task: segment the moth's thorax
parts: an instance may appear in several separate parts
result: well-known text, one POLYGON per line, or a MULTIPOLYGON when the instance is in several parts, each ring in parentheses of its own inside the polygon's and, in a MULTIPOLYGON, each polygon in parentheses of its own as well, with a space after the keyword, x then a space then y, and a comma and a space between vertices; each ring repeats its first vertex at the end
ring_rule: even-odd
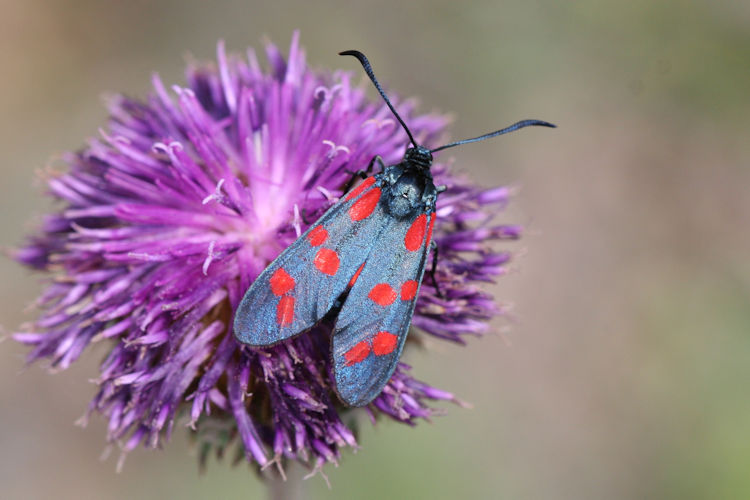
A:
POLYGON ((390 215, 397 218, 407 217, 415 213, 427 211, 433 208, 437 194, 429 169, 409 161, 405 158, 403 162, 386 168, 382 175, 383 181, 383 200, 390 215))

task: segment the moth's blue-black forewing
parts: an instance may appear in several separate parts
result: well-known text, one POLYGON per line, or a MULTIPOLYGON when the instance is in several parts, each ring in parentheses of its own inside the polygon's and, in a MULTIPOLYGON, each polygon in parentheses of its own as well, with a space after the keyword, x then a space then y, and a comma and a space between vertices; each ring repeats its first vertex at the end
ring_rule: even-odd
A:
POLYGON ((369 177, 332 207, 312 226, 273 261, 251 285, 237 308, 234 321, 234 334, 239 341, 250 346, 270 346, 307 330, 324 317, 345 290, 354 275, 367 258, 384 227, 386 218, 378 201, 380 190, 373 177, 369 177))
POLYGON ((434 212, 428 214, 422 213, 401 220, 390 218, 387 229, 382 232, 337 316, 331 347, 337 391, 341 399, 351 406, 362 406, 367 404, 381 392, 396 368, 407 336, 425 267, 430 241, 434 212))

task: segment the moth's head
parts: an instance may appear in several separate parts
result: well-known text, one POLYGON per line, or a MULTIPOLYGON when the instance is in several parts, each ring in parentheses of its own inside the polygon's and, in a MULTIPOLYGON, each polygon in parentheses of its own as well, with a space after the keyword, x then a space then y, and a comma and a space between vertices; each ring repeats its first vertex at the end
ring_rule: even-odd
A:
POLYGON ((404 156, 404 161, 423 168, 429 169, 433 161, 433 157, 430 150, 422 146, 415 146, 407 149, 404 156))

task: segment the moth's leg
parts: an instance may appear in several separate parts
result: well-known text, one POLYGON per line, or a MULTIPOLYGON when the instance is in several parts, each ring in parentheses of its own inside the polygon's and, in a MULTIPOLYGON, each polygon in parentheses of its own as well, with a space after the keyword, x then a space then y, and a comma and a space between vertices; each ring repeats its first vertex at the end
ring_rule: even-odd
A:
POLYGON ((301 218, 304 224, 309 226, 312 221, 308 221, 307 216, 306 209, 302 208, 300 212, 301 218))
POLYGON ((436 294, 439 298, 444 299, 445 297, 440 288, 436 278, 436 271, 439 254, 438 246, 434 240, 431 243, 433 254, 432 264, 431 267, 430 274, 436 294))
POLYGON ((386 167, 384 163, 382 158, 378 155, 377 155, 373 157, 373 158, 369 163, 365 173, 368 175, 372 173, 373 171, 373 166, 377 163, 380 169, 379 173, 384 171, 386 167))
POLYGON ((370 175, 373 171, 373 166, 377 163, 380 168, 380 173, 385 169, 385 165, 382 159, 379 155, 376 155, 369 163, 365 170, 359 170, 353 173, 351 179, 347 183, 344 188, 343 192, 346 193, 350 190, 357 178, 364 179, 370 175))

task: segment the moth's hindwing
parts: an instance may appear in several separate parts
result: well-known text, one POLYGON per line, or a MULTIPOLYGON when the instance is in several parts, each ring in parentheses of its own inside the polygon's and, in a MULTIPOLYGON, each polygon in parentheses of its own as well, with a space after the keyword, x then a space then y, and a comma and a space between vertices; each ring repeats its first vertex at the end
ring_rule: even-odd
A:
POLYGON ((392 375, 398 363, 411 321, 425 267, 435 215, 432 211, 401 220, 390 219, 387 227, 376 242, 337 317, 331 346, 337 392, 342 400, 351 406, 362 406, 367 404, 379 394, 392 375))

